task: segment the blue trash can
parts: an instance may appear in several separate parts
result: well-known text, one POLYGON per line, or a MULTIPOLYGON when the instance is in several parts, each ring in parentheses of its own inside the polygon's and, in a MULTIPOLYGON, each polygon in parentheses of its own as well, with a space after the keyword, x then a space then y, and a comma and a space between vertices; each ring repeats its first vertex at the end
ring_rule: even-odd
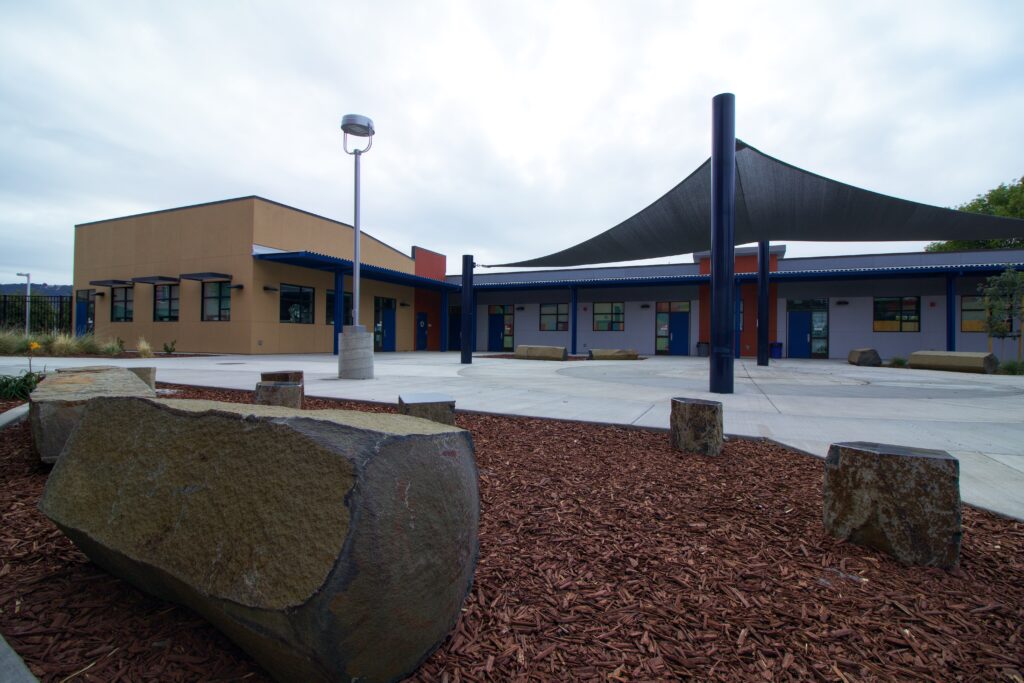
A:
POLYGON ((770 357, 774 359, 782 359, 782 350, 783 344, 780 342, 771 342, 769 345, 770 357))

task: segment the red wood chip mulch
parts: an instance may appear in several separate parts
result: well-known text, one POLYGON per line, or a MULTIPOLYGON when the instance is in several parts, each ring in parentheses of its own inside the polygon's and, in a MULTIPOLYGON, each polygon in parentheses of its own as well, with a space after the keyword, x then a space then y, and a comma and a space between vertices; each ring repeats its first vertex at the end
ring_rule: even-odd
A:
MULTIPOLYGON (((472 430, 480 472, 482 511, 477 577, 456 629, 412 678, 417 681, 597 679, 617 681, 690 678, 724 680, 1020 680, 1024 664, 1024 525, 965 506, 961 567, 954 571, 902 567, 883 555, 827 537, 821 527, 821 461, 761 442, 730 441, 719 459, 673 453, 664 433, 537 419, 458 414, 459 426, 472 430)), ((0 467, 6 484, 0 497, 0 632, 42 680, 124 681, 268 680, 246 655, 189 611, 154 599, 95 568, 35 508, 48 472, 29 457, 27 427, 19 424, 0 433, 0 467)), ((179 388, 177 396, 251 402, 251 392, 179 388)), ((393 410, 388 407, 307 398, 306 407, 393 410)))

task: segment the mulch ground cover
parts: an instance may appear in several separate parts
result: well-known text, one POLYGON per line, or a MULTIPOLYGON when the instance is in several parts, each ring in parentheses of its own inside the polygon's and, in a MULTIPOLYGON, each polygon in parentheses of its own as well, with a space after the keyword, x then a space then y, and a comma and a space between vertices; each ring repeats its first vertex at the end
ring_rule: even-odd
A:
MULTIPOLYGON (((821 527, 821 461, 765 443, 732 440, 715 460, 671 451, 664 433, 568 422, 459 413, 457 423, 473 432, 481 484, 480 558, 473 587, 455 630, 413 677, 413 681, 542 680, 859 680, 1022 680, 1024 665, 1024 525, 965 506, 961 567, 952 571, 903 567, 883 555, 827 537, 821 527)), ((35 508, 48 471, 30 458, 27 428, 23 424, 0 432, 0 469, 5 483, 0 498, 0 631, 42 680, 118 681, 268 680, 248 657, 189 611, 154 599, 93 567, 35 508)), ((252 393, 175 387, 178 397, 250 402, 252 393)), ((307 399, 306 409, 338 407, 390 412, 390 406, 307 399)))

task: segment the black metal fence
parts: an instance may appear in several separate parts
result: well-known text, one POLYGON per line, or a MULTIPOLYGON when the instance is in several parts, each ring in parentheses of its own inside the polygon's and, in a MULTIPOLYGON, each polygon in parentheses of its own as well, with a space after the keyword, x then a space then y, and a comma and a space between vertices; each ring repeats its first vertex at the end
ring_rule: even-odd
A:
MULTIPOLYGON (((72 334, 72 311, 73 301, 71 296, 51 295, 32 295, 30 303, 30 332, 38 334, 59 333, 72 334)), ((16 331, 23 331, 25 327, 26 297, 22 294, 2 294, 0 298, 0 329, 12 329, 16 331)))

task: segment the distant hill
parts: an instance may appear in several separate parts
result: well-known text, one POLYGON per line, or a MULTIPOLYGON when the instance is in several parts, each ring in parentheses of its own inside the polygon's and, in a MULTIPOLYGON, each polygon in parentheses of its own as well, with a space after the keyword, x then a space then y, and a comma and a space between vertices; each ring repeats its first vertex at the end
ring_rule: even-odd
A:
MULTIPOLYGON (((72 294, 72 285, 51 285, 44 283, 40 284, 32 283, 31 292, 34 295, 62 295, 66 296, 72 294)), ((25 294, 25 282, 17 283, 0 284, 0 294, 25 294)))

